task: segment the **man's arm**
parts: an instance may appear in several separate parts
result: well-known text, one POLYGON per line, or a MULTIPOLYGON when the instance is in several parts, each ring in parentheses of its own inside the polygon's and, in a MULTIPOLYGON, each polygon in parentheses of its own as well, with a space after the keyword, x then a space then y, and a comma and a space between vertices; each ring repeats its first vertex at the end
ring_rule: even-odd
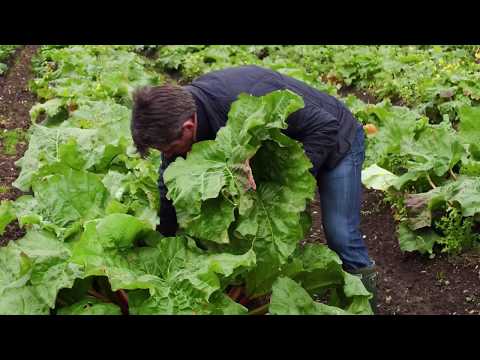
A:
POLYGON ((334 150, 337 144, 337 137, 340 125, 338 119, 323 109, 314 105, 310 105, 291 115, 288 120, 288 127, 285 131, 285 134, 299 141, 303 144, 305 153, 312 162, 313 167, 310 171, 316 179, 320 170, 332 150, 334 150))
POLYGON ((169 165, 174 160, 168 160, 162 155, 162 162, 159 170, 159 174, 158 185, 160 196, 160 209, 159 211, 160 223, 157 227, 157 229, 162 235, 167 236, 174 236, 178 228, 178 226, 175 209, 171 200, 167 199, 166 195, 168 190, 165 185, 163 178, 164 172, 169 165))

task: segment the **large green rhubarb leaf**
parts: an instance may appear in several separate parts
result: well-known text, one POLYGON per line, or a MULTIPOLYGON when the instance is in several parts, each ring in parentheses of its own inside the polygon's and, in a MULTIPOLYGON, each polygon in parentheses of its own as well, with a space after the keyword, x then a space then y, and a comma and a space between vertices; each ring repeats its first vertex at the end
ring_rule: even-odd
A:
POLYGON ((165 314, 172 313, 242 313, 246 310, 241 306, 224 297, 220 291, 225 287, 229 279, 233 279, 255 265, 255 254, 251 251, 241 255, 234 255, 226 253, 214 254, 208 254, 197 248, 193 241, 182 237, 160 239, 155 247, 139 249, 136 253, 137 257, 133 261, 139 269, 162 278, 168 286, 168 292, 150 297, 145 297, 138 293, 134 295, 135 299, 132 311, 140 314, 153 313, 165 314))
POLYGON ((405 150, 408 150, 408 142, 414 138, 417 122, 420 118, 419 114, 404 108, 392 106, 388 103, 382 103, 375 105, 368 105, 365 111, 368 116, 375 116, 376 120, 375 122, 378 126, 378 133, 374 136, 370 138, 366 150, 366 160, 367 164, 376 163, 382 166, 389 163, 391 155, 398 155, 403 154, 405 150))
POLYGON ((86 221, 103 216, 107 197, 107 192, 97 175, 88 172, 75 170, 65 167, 57 174, 51 175, 35 182, 33 186, 34 197, 27 195, 22 196, 13 204, 20 224, 31 223, 38 224, 44 228, 53 230, 62 240, 81 230, 81 225, 86 221))
POLYGON ((50 309, 54 307, 57 294, 60 289, 72 287, 75 279, 83 276, 82 267, 69 261, 71 252, 68 246, 58 241, 51 233, 36 231, 29 231, 23 239, 12 241, 4 248, 0 249, 0 314, 48 314, 50 309))
POLYGON ((113 290, 125 289, 129 291, 130 311, 134 314, 163 314, 213 312, 238 310, 238 306, 222 299, 215 295, 210 302, 210 297, 223 288, 222 279, 232 278, 252 267, 255 263, 255 256, 252 250, 242 255, 224 254, 204 254, 193 241, 182 237, 170 238, 163 238, 146 224, 134 217, 124 214, 112 214, 102 219, 88 222, 85 226, 85 231, 81 239, 73 244, 71 261, 84 267, 86 276, 107 276, 113 290), (134 248, 134 243, 141 238, 153 246, 134 248))
POLYGON ((60 161, 61 151, 60 147, 71 139, 81 148, 78 150, 70 149, 76 145, 69 144, 69 152, 76 151, 78 156, 76 164, 84 165, 86 161, 83 154, 88 154, 90 149, 94 149, 94 145, 96 136, 96 130, 90 129, 77 129, 73 128, 67 129, 53 129, 39 125, 33 125, 30 130, 31 134, 28 148, 23 157, 15 163, 22 169, 19 176, 13 184, 16 187, 25 192, 30 189, 33 178, 42 167, 48 164, 56 163, 60 161))
POLYGON ((120 308, 116 305, 111 303, 105 303, 99 300, 95 299, 84 299, 70 306, 61 308, 57 313, 59 315, 122 315, 120 308))
POLYGON ((426 229, 414 230, 410 229, 408 225, 403 223, 398 226, 398 234, 400 249, 403 251, 417 251, 423 254, 431 254, 433 251, 433 247, 435 243, 440 242, 441 237, 432 230, 430 229, 426 229))
POLYGON ((243 253, 252 247, 257 257, 257 267, 248 277, 250 293, 270 288, 275 278, 278 267, 292 254, 304 234, 301 217, 308 200, 313 200, 315 181, 309 170, 312 166, 300 144, 280 132, 287 127, 287 115, 304 105, 300 97, 288 91, 275 91, 260 98, 242 94, 231 108, 227 125, 220 130, 215 141, 207 141, 195 144, 186 159, 179 159, 169 166, 165 173, 165 181, 176 209, 180 225, 188 234, 201 239, 223 244, 231 244, 223 250, 243 253), (249 159, 257 186, 256 192, 249 189, 244 164, 249 159))
POLYGON ((362 183, 368 188, 385 191, 393 185, 398 180, 398 176, 381 167, 376 164, 374 164, 362 170, 362 183))
POLYGON ((24 191, 28 191, 35 177, 48 175, 51 169, 46 169, 42 172, 39 171, 47 165, 64 165, 79 170, 95 169, 96 171, 105 170, 118 155, 124 154, 131 143, 130 130, 130 110, 126 107, 110 102, 95 102, 89 101, 80 105, 70 118, 59 126, 53 128, 35 124, 30 128, 31 135, 28 149, 22 158, 15 164, 23 169, 13 185, 24 191))
POLYGON ((398 189, 408 181, 415 180, 422 176, 432 173, 439 177, 443 175, 460 161, 465 152, 464 148, 460 142, 455 131, 452 128, 449 122, 444 122, 438 125, 430 125, 421 131, 417 140, 414 139, 406 140, 403 148, 402 153, 408 157, 407 163, 408 172, 401 176, 395 184, 398 189))
POLYGON ((4 233, 6 226, 11 222, 16 219, 16 215, 12 205, 12 201, 6 200, 2 200, 0 203, 0 236, 4 233))
POLYGON ((282 146, 278 146, 278 142, 266 141, 252 161, 253 172, 256 177, 258 185, 257 191, 252 197, 254 206, 239 215, 235 229, 235 234, 251 243, 257 255, 258 268, 249 274, 247 283, 249 292, 254 293, 261 293, 265 291, 271 286, 274 275, 279 266, 285 263, 287 259, 295 250, 299 241, 304 238, 305 230, 300 219, 305 208, 306 200, 312 200, 315 183, 309 171, 310 165, 298 143, 288 138, 281 136, 282 146))
MULTIPOLYGON (((228 230, 234 219, 234 210, 242 205, 248 207, 253 205, 249 190, 245 168, 245 162, 253 157, 265 140, 274 139, 280 141, 280 147, 286 142, 280 134, 279 130, 286 127, 286 117, 303 105, 301 98, 288 91, 277 91, 262 97, 255 97, 243 94, 239 96, 239 100, 232 104, 227 125, 220 130, 215 141, 205 141, 193 145, 192 150, 184 161, 181 157, 168 167, 164 175, 165 182, 169 190, 168 195, 173 201, 180 226, 193 236, 218 243, 229 243, 228 230)), ((307 182, 312 179, 307 177, 307 182)))
POLYGON ((478 146, 480 135, 480 107, 463 106, 459 110, 459 117, 460 121, 458 129, 458 133, 463 143, 471 145, 478 146))
MULTIPOLYGON (((480 180, 476 177, 459 176, 456 181, 451 181, 430 191, 425 193, 409 195, 406 202, 407 211, 412 214, 411 218, 426 217, 425 212, 427 208, 430 212, 442 206, 446 203, 458 203, 463 216, 469 217, 474 215, 480 211, 480 180)), ((429 226, 429 223, 424 226, 429 226)))
POLYGON ((348 315, 349 313, 341 309, 314 301, 305 289, 299 284, 293 280, 287 277, 280 277, 274 284, 269 308, 269 312, 273 315, 348 315))
POLYGON ((85 223, 85 230, 80 239, 73 244, 72 253, 72 261, 84 267, 86 276, 98 275, 108 277, 113 290, 124 289, 149 289, 154 292, 163 286, 161 279, 159 279, 131 266, 132 260, 128 255, 127 250, 133 247, 135 241, 153 232, 148 225, 130 215, 124 214, 111 214, 99 220, 93 220, 85 223))
POLYGON ((370 314, 372 313, 369 301, 372 295, 367 291, 359 278, 350 274, 343 270, 341 261, 337 254, 326 246, 322 244, 308 244, 302 248, 298 248, 292 256, 290 261, 282 268, 282 273, 298 282, 309 294, 321 297, 327 295, 329 296, 328 305, 343 309, 349 313, 356 314, 370 314))

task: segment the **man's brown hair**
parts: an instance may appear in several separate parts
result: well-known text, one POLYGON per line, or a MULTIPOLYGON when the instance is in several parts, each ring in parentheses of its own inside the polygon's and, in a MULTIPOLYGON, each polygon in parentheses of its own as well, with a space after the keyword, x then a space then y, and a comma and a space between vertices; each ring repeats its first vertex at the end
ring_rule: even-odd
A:
POLYGON ((143 158, 151 147, 167 145, 180 137, 183 123, 196 112, 196 106, 194 98, 187 90, 180 86, 171 84, 167 84, 160 86, 148 86, 137 89, 133 94, 133 103, 131 125, 131 131, 133 140, 136 147, 143 158))

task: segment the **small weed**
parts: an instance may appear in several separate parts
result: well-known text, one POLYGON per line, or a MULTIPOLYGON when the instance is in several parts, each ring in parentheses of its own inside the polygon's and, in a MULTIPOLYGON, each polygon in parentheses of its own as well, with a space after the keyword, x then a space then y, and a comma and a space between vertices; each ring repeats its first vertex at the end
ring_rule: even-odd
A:
POLYGON ((16 147, 17 143, 23 143, 25 139, 25 134, 24 130, 20 129, 8 130, 5 129, 0 135, 0 139, 2 140, 3 152, 6 155, 16 155, 16 147))
POLYGON ((437 228, 442 232, 444 236, 441 242, 444 246, 443 252, 454 254, 458 254, 460 251, 471 248, 476 239, 478 241, 479 235, 472 232, 473 218, 463 218, 460 210, 452 207, 448 209, 446 214, 436 222, 437 228))

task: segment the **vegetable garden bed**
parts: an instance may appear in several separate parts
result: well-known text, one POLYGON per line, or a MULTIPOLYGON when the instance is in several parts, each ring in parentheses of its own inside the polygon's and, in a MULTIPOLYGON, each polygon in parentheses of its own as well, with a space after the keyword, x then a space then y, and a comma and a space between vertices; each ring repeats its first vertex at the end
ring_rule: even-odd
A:
MULTIPOLYGON (((276 133, 289 111, 301 105, 291 94, 273 94, 262 99, 240 99, 227 126, 215 143, 197 144, 186 162, 176 162, 166 174, 171 196, 175 199, 182 231, 176 238, 163 238, 153 231, 158 222, 156 184, 159 153, 153 153, 146 161, 139 158, 129 139, 129 111, 131 90, 138 85, 162 83, 167 78, 163 71, 173 72, 181 83, 208 70, 246 63, 258 63, 296 77, 336 96, 339 92, 357 117, 364 123, 373 123, 379 128, 370 134, 366 165, 380 164, 395 174, 381 170, 372 177, 372 166, 367 172, 367 185, 387 190, 396 175, 408 188, 387 192, 388 206, 377 191, 368 190, 362 210, 362 227, 369 250, 380 269, 380 314, 442 313, 473 314, 479 311, 478 287, 479 273, 476 251, 475 204, 467 204, 453 189, 439 193, 434 206, 418 214, 404 214, 413 206, 401 199, 421 195, 430 188, 465 181, 459 175, 475 176, 477 159, 465 126, 454 124, 462 138, 444 126, 430 125, 426 108, 392 107, 388 101, 367 105, 358 98, 374 101, 385 90, 376 88, 364 91, 370 73, 362 73, 360 64, 349 72, 351 80, 345 81, 345 68, 334 68, 327 62, 333 50, 320 47, 309 55, 306 47, 270 47, 186 46, 144 47, 128 46, 45 46, 33 61, 36 79, 29 84, 40 102, 25 104, 34 123, 24 141, 30 145, 19 165, 22 170, 19 175, 15 166, 3 169, 6 186, 18 187, 1 198, 15 200, 1 203, 0 228, 4 242, 25 236, 0 250, 0 313, 123 314, 216 314, 245 313, 298 314, 369 313, 368 295, 359 280, 342 271, 338 258, 322 244, 318 199, 313 205, 313 226, 308 237, 308 216, 302 210, 315 193, 305 172, 304 159, 299 155, 294 168, 279 166, 285 173, 278 177, 298 176, 292 183, 305 182, 302 188, 286 190, 262 172, 262 158, 268 153, 275 155, 283 151, 275 143, 281 143, 296 157, 296 147, 276 133), (232 141, 231 133, 242 134, 251 114, 261 112, 272 130, 232 141), (240 165, 244 159, 253 157, 252 167, 260 189, 254 193, 245 188, 240 165), (446 145, 442 162, 432 162, 432 153, 423 134, 444 135, 441 145, 446 145), (442 233, 430 243, 419 230, 427 226, 442 233), (308 61, 315 56, 322 58, 325 78, 308 61), (190 183, 192 169, 198 170, 202 183, 190 183), (405 145, 404 140, 410 141, 408 151, 394 150, 405 145), (22 229, 5 224, 18 219, 22 229), (291 204, 288 211, 274 204, 291 204), (444 205, 451 209, 438 215, 444 205), (396 232, 400 220, 400 243, 396 232), (270 115, 272 108, 284 110, 270 115), (148 58, 138 55, 146 49, 148 58), (406 131, 396 125, 403 121, 406 131), (460 160, 469 167, 459 168, 460 160), (453 255, 441 254, 443 248, 453 255)), ((353 53, 358 65, 367 58, 375 62, 378 50, 339 48, 336 57, 353 53)), ((472 103, 461 103, 457 97, 453 109, 467 109, 466 123, 471 124, 472 103)), ((402 49, 420 59, 422 49, 402 49)), ((376 79, 383 77, 377 62, 372 71, 376 79)), ((453 49, 453 59, 464 50, 453 49)), ((469 81, 460 80, 463 91, 469 81)), ((435 104, 440 111, 452 109, 435 104)), ((17 108, 10 102, 8 109, 17 108)))

